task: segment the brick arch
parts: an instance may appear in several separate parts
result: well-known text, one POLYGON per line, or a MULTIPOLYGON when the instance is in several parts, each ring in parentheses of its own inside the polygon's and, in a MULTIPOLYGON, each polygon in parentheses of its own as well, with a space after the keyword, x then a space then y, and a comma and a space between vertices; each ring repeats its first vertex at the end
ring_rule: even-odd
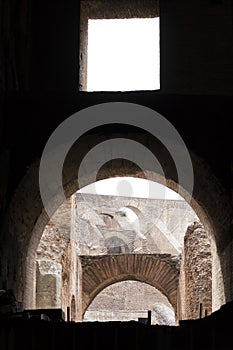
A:
POLYGON ((177 291, 179 275, 179 266, 178 259, 173 257, 169 254, 123 254, 117 255, 94 256, 90 257, 84 256, 79 257, 82 271, 81 275, 82 293, 82 316, 95 297, 104 289, 110 285, 125 280, 134 280, 146 283, 154 287, 162 292, 166 296, 173 307, 176 311, 177 297, 177 291))

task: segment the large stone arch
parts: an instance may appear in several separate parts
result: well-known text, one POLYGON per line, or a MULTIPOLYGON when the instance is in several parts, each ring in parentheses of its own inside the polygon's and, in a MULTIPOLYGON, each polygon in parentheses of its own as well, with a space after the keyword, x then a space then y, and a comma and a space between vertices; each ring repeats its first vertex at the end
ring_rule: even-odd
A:
POLYGON ((126 280, 134 280, 146 283, 154 287, 160 291, 166 296, 173 307, 176 311, 177 301, 177 290, 179 278, 179 259, 167 254, 121 254, 121 255, 89 256, 79 256, 79 263, 81 266, 81 274, 80 274, 82 294, 82 317, 88 307, 97 295, 105 288, 112 284, 126 280))
MULTIPOLYGON (((3 269, 3 275, 7 276, 8 286, 13 289, 18 300, 23 302, 24 307, 33 307, 33 291, 35 287, 34 279, 35 267, 35 253, 45 226, 49 220, 40 197, 38 176, 39 172, 39 161, 35 161, 29 168, 16 191, 8 210, 3 229, 3 247, 9 247, 1 252, 3 269)), ((230 235, 231 219, 231 209, 229 197, 215 177, 205 162, 190 151, 194 172, 194 187, 190 204, 212 238, 213 248, 213 288, 215 304, 213 309, 216 309, 226 302, 232 299, 231 280, 231 239, 230 235)), ((84 156, 96 143, 106 139, 104 135, 97 137, 93 134, 83 136, 76 143, 67 157, 63 169, 63 179, 64 191, 67 199, 80 188, 77 179, 77 169, 84 156)), ((131 176, 141 178, 145 177, 143 171, 133 164, 121 159, 110 162, 100 169, 96 180, 117 176, 131 176)), ((153 137, 147 134, 138 132, 138 133, 127 134, 127 137, 144 144, 159 158, 163 159, 164 155, 163 150, 159 150, 153 137)), ((166 186, 175 191, 178 190, 176 169, 169 162, 166 166, 166 186)), ((148 169, 148 179, 164 184, 164 176, 148 169)), ((92 178, 92 174, 85 174, 83 185, 89 184, 92 178)), ((189 193, 182 187, 182 195, 185 199, 189 199, 189 193)), ((109 134, 107 138, 119 137, 121 135, 109 134)), ((54 197, 54 203, 60 197, 54 197)), ((58 201, 57 206, 61 205, 58 201)))

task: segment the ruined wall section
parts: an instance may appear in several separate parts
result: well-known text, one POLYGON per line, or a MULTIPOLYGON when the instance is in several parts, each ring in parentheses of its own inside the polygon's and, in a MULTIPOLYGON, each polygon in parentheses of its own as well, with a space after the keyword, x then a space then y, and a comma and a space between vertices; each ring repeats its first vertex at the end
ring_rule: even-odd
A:
POLYGON ((68 305, 70 307, 71 297, 70 293, 72 281, 71 274, 72 256, 71 254, 73 241, 71 239, 71 204, 69 201, 69 206, 62 205, 53 216, 50 222, 46 225, 37 250, 37 267, 36 274, 37 284, 36 307, 51 308, 55 307, 62 308, 65 313, 68 305), (50 297, 47 295, 49 290, 50 297))
POLYGON ((69 233, 63 230, 62 231, 60 226, 59 229, 54 223, 50 222, 45 228, 37 250, 37 260, 51 260, 56 262, 61 263, 65 251, 68 245, 70 240, 69 237, 69 233))
POLYGON ((79 255, 95 255, 127 253, 137 253, 148 254, 166 253, 174 255, 179 255, 182 249, 183 242, 183 238, 187 228, 197 217, 195 213, 186 201, 180 200, 153 199, 145 198, 134 198, 123 196, 114 196, 76 193, 75 204, 75 228, 77 235, 77 251, 79 255))
POLYGON ((184 240, 184 248, 181 261, 181 271, 179 285, 179 295, 178 300, 180 300, 180 305, 177 306, 180 310, 179 319, 195 319, 209 315, 212 311, 212 269, 211 248, 207 233, 203 226, 200 222, 196 221, 188 227, 184 240))

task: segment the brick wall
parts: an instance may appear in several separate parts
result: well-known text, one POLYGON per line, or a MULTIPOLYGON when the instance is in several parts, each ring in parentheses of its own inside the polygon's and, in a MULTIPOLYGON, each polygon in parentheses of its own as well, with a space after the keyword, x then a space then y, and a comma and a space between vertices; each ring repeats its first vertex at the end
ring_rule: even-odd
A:
POLYGON ((175 325, 175 317, 173 308, 166 297, 159 291, 155 288, 147 284, 134 281, 124 281, 112 285, 106 288, 95 298, 86 311, 84 317, 84 321, 112 320, 117 321, 117 320, 122 321, 136 320, 140 317, 147 317, 147 311, 152 310, 152 324, 166 324, 175 325), (167 310, 170 311, 168 317, 166 313, 167 310))

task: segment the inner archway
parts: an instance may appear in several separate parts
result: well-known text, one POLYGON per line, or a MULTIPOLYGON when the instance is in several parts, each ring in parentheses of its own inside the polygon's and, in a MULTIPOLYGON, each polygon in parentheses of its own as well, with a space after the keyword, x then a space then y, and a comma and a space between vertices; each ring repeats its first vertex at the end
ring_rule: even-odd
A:
MULTIPOLYGON (((125 241, 124 237, 120 237, 121 240, 117 239, 112 236, 113 237, 108 237, 108 243, 110 243, 110 245, 118 245, 119 247, 119 243, 120 241, 121 250, 115 246, 114 250, 109 250, 109 253, 114 253, 112 254, 121 253, 128 253, 130 252, 129 248, 130 244, 130 242, 125 242, 125 241), (123 245, 125 247, 122 249, 123 245)), ((170 236, 168 234, 167 238, 169 237, 169 240, 167 241, 171 246, 173 250, 171 252, 176 254, 179 253, 180 245, 176 242, 177 240, 170 236)), ((165 236, 162 233, 162 237, 160 231, 161 232, 163 232, 163 228, 161 225, 161 220, 157 220, 156 224, 156 229, 157 231, 151 235, 152 239, 154 234, 154 237, 159 235, 160 233, 160 238, 165 236)), ((142 216, 140 211, 138 208, 135 210, 136 206, 131 203, 126 206, 132 212, 134 208, 134 213, 138 213, 134 215, 138 214, 141 220, 142 216)), ((107 214, 108 218, 111 218, 111 214, 110 212, 110 217, 108 213, 103 213, 106 217, 106 214, 107 214)), ((138 253, 138 248, 137 246, 134 248, 136 253, 137 251, 138 253)), ((141 248, 139 246, 139 253, 141 248)), ((182 233, 185 234, 185 231, 182 233)))
MULTIPOLYGON (((177 287, 180 283, 178 276, 182 271, 181 280, 186 278, 190 285, 195 284, 198 276, 193 271, 186 252, 182 253, 186 231, 188 226, 196 222, 192 231, 192 235, 201 233, 207 239, 206 234, 196 214, 186 202, 176 193, 161 185, 153 183, 154 188, 149 199, 145 188, 147 180, 132 178, 114 178, 93 184, 94 190, 89 186, 76 193, 71 197, 70 204, 68 208, 62 206, 55 214, 44 232, 37 252, 38 276, 46 274, 44 266, 51 266, 44 262, 53 259, 54 272, 57 268, 54 261, 57 260, 58 266, 63 265, 62 286, 59 281, 61 277, 57 276, 57 286, 60 285, 62 290, 58 298, 61 299, 61 305, 64 310, 69 299, 70 288, 75 292, 76 278, 81 291, 75 294, 79 296, 79 309, 84 311, 101 290, 111 284, 127 279, 131 276, 134 280, 146 282, 161 290, 171 301, 179 319, 197 317, 196 311, 199 307, 199 303, 205 301, 205 306, 210 314, 212 310, 211 291, 211 284, 206 280, 212 280, 209 247, 204 240, 198 239, 200 248, 205 243, 205 260, 205 265, 209 266, 207 270, 202 272, 198 266, 201 275, 205 275, 203 279, 197 282, 200 286, 209 290, 193 302, 189 296, 200 293, 196 288, 177 287), (175 274, 163 268, 164 272, 158 278, 156 269, 161 269, 156 261, 160 259, 160 254, 162 259, 166 256, 164 266, 173 262, 186 259, 181 272, 176 270, 175 274), (114 193, 114 183, 117 190, 119 181, 131 181, 132 190, 130 197, 114 193), (72 259, 66 257, 68 251, 76 252, 80 267, 79 272, 69 270, 69 266, 72 265, 72 259), (133 196, 133 182, 141 191, 142 195, 138 194, 133 196), (46 248, 47 243, 60 253, 60 257, 46 248), (176 275, 176 281, 171 290, 169 285, 176 275), (155 270, 152 270, 148 258, 155 264, 155 270), (69 239, 71 235, 74 246, 70 245, 69 239), (106 191, 110 187, 110 192, 102 194, 101 190, 106 191), (148 275, 148 270, 152 272, 153 278, 148 275), (190 280, 189 275, 194 273, 194 277, 190 280), (108 266, 110 273, 106 273, 106 266, 108 266), (160 279, 166 277, 165 283, 160 279), (126 255, 132 253, 132 258, 126 255), (136 259, 135 254, 141 254, 136 259), (188 314, 187 309, 193 310, 188 314), (185 294, 188 295, 184 303, 185 294), (188 271, 185 265, 190 266, 188 271), (116 255, 122 255, 119 259, 116 255)), ((201 252, 197 249, 198 245, 194 247, 192 241, 186 239, 187 247, 191 246, 191 251, 196 248, 196 258, 200 266, 202 265, 201 252)), ((47 272, 47 278, 51 280, 51 268, 47 272)), ((81 320, 83 316, 79 315, 77 319, 81 320)), ((57 273, 52 273, 54 278, 57 273)), ((160 305, 157 310, 162 310, 160 305)), ((37 290, 41 290, 38 285, 37 290)))
POLYGON ((100 292, 88 307, 84 315, 84 322, 96 321, 100 321, 104 322, 109 321, 128 321, 132 320, 137 321, 141 318, 145 320, 148 316, 148 311, 151 311, 151 324, 170 325, 176 325, 174 310, 167 297, 155 288, 145 283, 134 281, 123 281, 110 285, 100 292))

